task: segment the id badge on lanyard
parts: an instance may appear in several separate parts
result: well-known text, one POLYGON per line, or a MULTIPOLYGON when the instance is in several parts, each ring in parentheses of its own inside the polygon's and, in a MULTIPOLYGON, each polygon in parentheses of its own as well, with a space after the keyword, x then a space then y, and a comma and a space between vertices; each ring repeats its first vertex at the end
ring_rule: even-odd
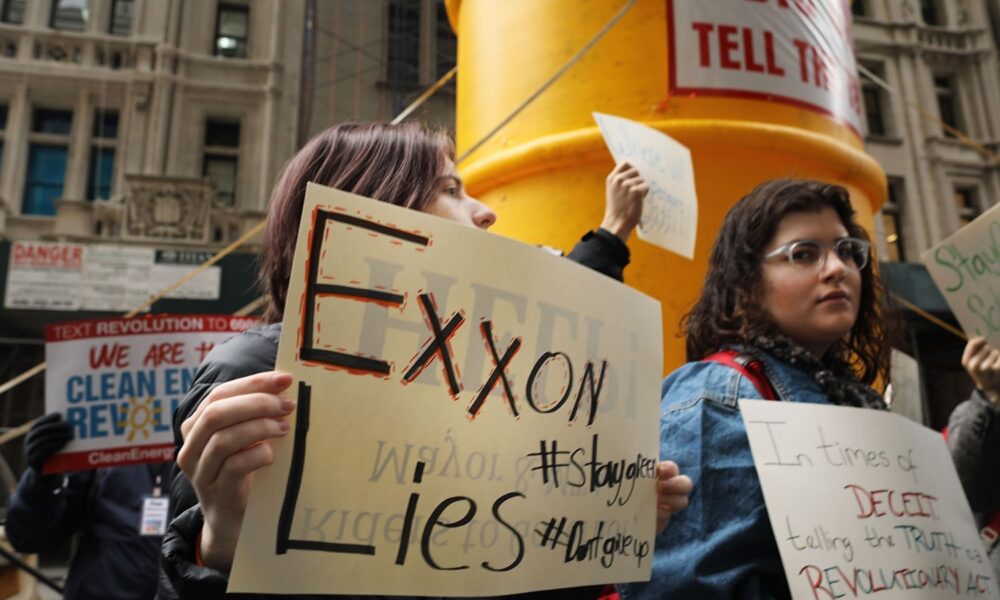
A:
POLYGON ((156 475, 152 494, 143 499, 139 530, 140 536, 163 536, 166 532, 169 509, 169 498, 162 495, 161 482, 161 475, 156 475))

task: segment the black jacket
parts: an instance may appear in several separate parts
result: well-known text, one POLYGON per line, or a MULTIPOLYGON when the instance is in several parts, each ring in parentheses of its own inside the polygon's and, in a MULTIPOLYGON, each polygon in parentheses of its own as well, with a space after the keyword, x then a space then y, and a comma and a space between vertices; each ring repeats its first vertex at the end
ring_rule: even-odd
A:
MULTIPOLYGON (((223 596, 228 582, 228 574, 206 567, 199 567, 194 560, 195 545, 202 526, 202 515, 193 487, 175 465, 171 504, 175 515, 164 539, 162 548, 160 582, 157 594, 159 600, 219 598, 223 596)), ((281 328, 280 322, 245 332, 215 346, 197 371, 192 387, 178 408, 173 421, 176 447, 178 452, 183 442, 179 427, 196 409, 203 398, 219 383, 274 369, 281 328)), ((597 230, 587 233, 569 255, 570 259, 620 281, 630 257, 628 248, 621 240, 605 230, 597 230)), ((518 595, 519 600, 558 600, 574 598, 596 598, 601 590, 601 586, 518 595)), ((281 598, 300 598, 314 600, 328 596, 281 596, 281 598)), ((233 595, 228 597, 268 597, 262 594, 233 595)), ((380 597, 363 596, 369 600, 380 597)))
MULTIPOLYGON (((972 397, 955 408, 949 420, 948 444, 962 484, 979 527, 985 527, 992 517, 1000 511, 1000 477, 997 473, 997 466, 1000 461, 1000 406, 990 403, 978 390, 973 392, 972 397)), ((989 557, 995 572, 1000 578, 1000 543, 993 547, 989 557)))
MULTIPOLYGON (((152 494, 157 476, 165 485, 170 480, 170 463, 159 463, 71 473, 61 478, 62 485, 53 489, 29 466, 8 502, 5 527, 10 544, 19 552, 34 553, 58 548, 75 535, 79 535, 77 550, 73 556, 65 584, 64 597, 68 600, 147 600, 154 597, 156 589, 159 551, 162 537, 156 536, 139 536, 139 529, 143 500, 152 494)), ((164 485, 163 494, 169 493, 164 485)))

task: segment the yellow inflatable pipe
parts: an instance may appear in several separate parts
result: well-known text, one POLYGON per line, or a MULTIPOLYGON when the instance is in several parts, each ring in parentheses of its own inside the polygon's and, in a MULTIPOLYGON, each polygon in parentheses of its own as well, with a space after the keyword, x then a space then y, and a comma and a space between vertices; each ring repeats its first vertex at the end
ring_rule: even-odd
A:
MULTIPOLYGON (((501 215, 495 231, 530 243, 570 248, 582 232, 599 225, 603 214, 604 179, 614 165, 590 113, 595 111, 627 117, 664 132, 692 150, 699 204, 699 222, 693 262, 632 237, 633 262, 626 271, 626 282, 663 302, 665 373, 684 362, 684 343, 678 335, 679 322, 700 293, 708 254, 725 213, 734 202, 761 181, 779 177, 816 178, 847 186, 862 224, 871 231, 873 215, 886 195, 886 178, 878 164, 865 152, 858 134, 843 123, 817 111, 770 100, 699 95, 669 96, 667 0, 639 0, 620 22, 561 79, 459 166, 470 192, 494 208, 501 215)), ((476 143, 585 45, 623 5, 623 0, 447 0, 446 6, 459 38, 458 66, 457 149, 459 154, 476 143)))

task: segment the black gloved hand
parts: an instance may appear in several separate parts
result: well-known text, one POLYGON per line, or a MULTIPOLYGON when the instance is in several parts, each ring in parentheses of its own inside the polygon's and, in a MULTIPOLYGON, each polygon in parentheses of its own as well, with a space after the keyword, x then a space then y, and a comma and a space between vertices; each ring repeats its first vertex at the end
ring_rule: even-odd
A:
POLYGON ((68 422, 64 421, 60 413, 50 413, 37 420, 32 426, 27 434, 24 444, 24 452, 27 464, 40 473, 46 461, 54 454, 66 446, 74 437, 73 428, 68 422))

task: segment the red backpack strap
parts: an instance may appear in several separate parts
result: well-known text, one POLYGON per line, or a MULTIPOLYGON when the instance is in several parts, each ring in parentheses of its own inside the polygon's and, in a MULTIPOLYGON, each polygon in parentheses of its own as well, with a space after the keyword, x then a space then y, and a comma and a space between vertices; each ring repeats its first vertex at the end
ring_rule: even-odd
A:
POLYGON ((991 551, 1000 539, 1000 512, 996 512, 993 516, 989 523, 981 531, 981 538, 988 551, 991 551))
POLYGON ((704 358, 702 362, 714 362, 726 365, 740 372, 745 378, 751 382, 761 396, 767 400, 777 400, 778 397, 764 372, 761 362, 750 358, 732 349, 719 351, 704 358))

